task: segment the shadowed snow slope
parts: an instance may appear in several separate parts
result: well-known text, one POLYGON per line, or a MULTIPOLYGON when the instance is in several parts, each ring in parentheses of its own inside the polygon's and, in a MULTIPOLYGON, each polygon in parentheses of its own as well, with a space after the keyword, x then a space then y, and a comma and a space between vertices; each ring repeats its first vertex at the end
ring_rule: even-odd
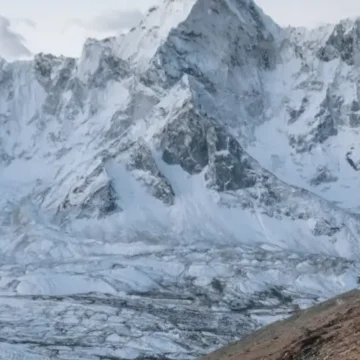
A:
POLYGON ((250 0, 168 0, 149 11, 142 21, 126 35, 101 41, 88 40, 79 59, 40 54, 32 61, 0 62, 0 236, 2 251, 0 258, 0 339, 0 359, 138 359, 150 358, 191 359, 292 312, 357 286, 360 254, 360 219, 356 192, 360 162, 357 138, 360 124, 360 101, 358 88, 360 22, 348 21, 311 31, 303 29, 281 29, 250 0))

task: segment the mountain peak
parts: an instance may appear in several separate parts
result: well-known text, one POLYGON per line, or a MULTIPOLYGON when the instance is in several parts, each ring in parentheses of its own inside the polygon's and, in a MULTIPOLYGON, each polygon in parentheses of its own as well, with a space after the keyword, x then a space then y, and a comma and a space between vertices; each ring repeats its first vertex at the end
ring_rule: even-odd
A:
POLYGON ((215 32, 210 28, 214 26, 218 28, 233 27, 245 27, 255 36, 256 32, 255 27, 260 32, 267 32, 275 36, 279 29, 278 27, 270 18, 263 14, 262 10, 251 0, 221 0, 217 1, 213 0, 208 1, 202 0, 166 0, 160 5, 151 9, 137 27, 133 29, 122 39, 119 51, 121 57, 128 60, 135 65, 138 69, 145 70, 153 57, 170 36, 172 32, 179 28, 184 29, 188 32, 199 33, 200 30, 203 37, 212 37, 219 36, 220 33, 215 32))

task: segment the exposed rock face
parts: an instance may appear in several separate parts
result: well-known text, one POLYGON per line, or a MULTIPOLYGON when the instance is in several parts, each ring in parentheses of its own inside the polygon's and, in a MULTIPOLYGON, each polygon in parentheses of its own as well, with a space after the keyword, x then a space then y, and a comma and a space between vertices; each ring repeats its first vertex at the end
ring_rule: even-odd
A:
POLYGON ((97 217, 103 217, 111 214, 119 210, 118 199, 110 178, 108 178, 102 165, 99 165, 89 176, 85 178, 82 184, 73 189, 71 193, 67 195, 63 203, 59 206, 58 213, 65 216, 67 213, 75 212, 78 218, 88 217, 94 215, 97 217), (93 190, 86 196, 86 192, 90 186, 93 190), (103 179, 97 184, 95 183, 101 178, 103 179))
POLYGON ((360 291, 354 291, 323 303, 304 312, 300 312, 289 319, 269 326, 247 337, 239 342, 203 358, 205 360, 220 360, 230 358, 236 360, 301 360, 305 359, 310 360, 354 360, 358 358, 360 347, 357 329, 360 323, 360 291))
POLYGON ((208 167, 204 178, 208 181, 208 185, 218 191, 233 191, 253 186, 256 181, 250 161, 247 155, 236 140, 226 132, 224 128, 219 125, 219 121, 209 118, 205 115, 198 113, 192 109, 186 112, 182 112, 170 122, 166 125, 161 136, 161 146, 163 149, 163 160, 170 165, 179 164, 184 170, 190 174, 194 174, 202 172, 205 167, 208 167))
POLYGON ((170 32, 166 42, 159 49, 154 63, 150 69, 151 75, 156 71, 164 76, 165 86, 173 85, 177 81, 185 74, 192 76, 207 86, 214 92, 221 90, 214 86, 223 82, 225 76, 235 68, 246 68, 254 65, 260 69, 270 70, 274 68, 276 63, 276 47, 273 28, 268 28, 261 12, 252 1, 243 0, 231 1, 212 1, 200 0, 195 2, 191 12, 186 20, 170 32), (223 34, 220 44, 217 39, 209 36, 209 31, 223 34), (194 48, 198 49, 205 61, 192 54, 194 48), (225 16, 229 21, 222 21, 225 16))
POLYGON ((146 144, 141 141, 138 142, 131 151, 129 162, 127 163, 127 167, 133 174, 137 180, 149 189, 151 195, 169 205, 174 205, 175 194, 171 185, 159 169, 152 155, 151 151, 146 144))
POLYGON ((334 182, 338 180, 338 178, 331 173, 326 167, 321 167, 317 169, 315 174, 313 178, 311 180, 311 184, 314 186, 318 186, 325 183, 329 183, 334 182))
POLYGON ((193 109, 188 110, 190 111, 182 111, 167 124, 164 128, 161 135, 161 147, 163 151, 162 159, 168 164, 171 165, 179 164, 184 170, 190 174, 195 174, 200 172, 208 165, 209 159, 209 153, 207 135, 210 130, 209 127, 210 123, 193 109))
POLYGON ((354 24, 353 28, 349 29, 346 23, 347 22, 343 22, 335 26, 335 27, 332 33, 325 43, 325 46, 320 49, 318 55, 321 60, 327 62, 339 58, 347 64, 351 66, 359 62, 360 40, 360 21, 356 20, 354 24))
POLYGON ((209 137, 209 146, 211 150, 210 155, 208 171, 205 178, 209 181, 209 185, 213 187, 218 191, 235 191, 241 189, 249 188, 255 185, 257 178, 254 170, 251 165, 251 161, 248 156, 235 139, 227 134, 220 128, 212 128, 209 137))

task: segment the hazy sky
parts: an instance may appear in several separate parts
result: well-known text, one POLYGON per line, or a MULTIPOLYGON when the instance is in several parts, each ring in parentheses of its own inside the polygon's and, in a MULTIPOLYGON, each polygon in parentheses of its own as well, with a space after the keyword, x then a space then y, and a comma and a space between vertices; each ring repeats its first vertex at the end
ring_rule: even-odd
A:
MULTIPOLYGON (((88 18, 96 16, 103 12, 110 10, 129 10, 138 9, 145 10, 159 0, 0 0, 1 5, 0 10, 0 14, 7 17, 21 17, 30 18, 36 21, 54 20, 58 21, 76 17, 88 18)), ((268 14, 273 16, 276 20, 282 24, 309 25, 313 25, 320 22, 333 22, 345 17, 360 16, 360 0, 257 0, 257 2, 268 14)))
MULTIPOLYGON (((77 56, 80 51, 83 41, 88 37, 104 37, 113 35, 137 22, 141 15, 140 11, 144 12, 147 8, 162 0, 0 0, 0 55, 3 55, 4 51, 11 52, 10 42, 17 42, 14 46, 14 53, 18 54, 21 50, 26 55, 26 48, 33 52, 38 52, 42 51, 77 56)), ((360 0, 257 0, 258 5, 262 7, 266 13, 281 25, 312 26, 328 22, 334 23, 343 18, 360 16, 360 0)))
POLYGON ((335 23, 345 18, 354 17, 360 17, 360 0, 256 0, 257 4, 262 7, 265 12, 272 17, 281 25, 288 25, 313 27, 314 26, 325 23, 335 23))

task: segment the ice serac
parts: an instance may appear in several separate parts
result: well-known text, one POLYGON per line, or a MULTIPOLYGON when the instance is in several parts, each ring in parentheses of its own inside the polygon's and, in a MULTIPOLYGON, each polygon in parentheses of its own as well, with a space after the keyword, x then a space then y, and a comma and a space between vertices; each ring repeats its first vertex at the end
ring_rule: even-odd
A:
POLYGON ((0 62, 0 237, 2 249, 0 268, 0 339, 0 358, 73 359, 192 359, 288 314, 357 286, 360 267, 360 222, 356 194, 360 161, 357 138, 359 109, 358 21, 348 21, 310 31, 305 29, 281 29, 250 0, 168 0, 150 9, 142 21, 126 35, 99 41, 89 38, 79 59, 40 54, 32 61, 0 62))

